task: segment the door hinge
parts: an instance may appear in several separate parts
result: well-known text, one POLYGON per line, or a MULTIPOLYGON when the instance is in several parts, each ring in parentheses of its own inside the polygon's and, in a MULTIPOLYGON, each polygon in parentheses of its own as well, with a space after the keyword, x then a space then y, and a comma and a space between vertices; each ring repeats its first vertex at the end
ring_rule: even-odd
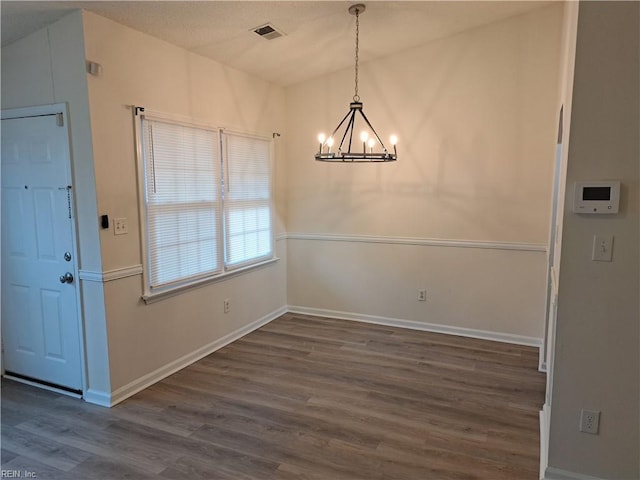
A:
POLYGON ((63 113, 57 113, 56 116, 56 123, 58 127, 63 127, 64 125, 64 120, 63 113))

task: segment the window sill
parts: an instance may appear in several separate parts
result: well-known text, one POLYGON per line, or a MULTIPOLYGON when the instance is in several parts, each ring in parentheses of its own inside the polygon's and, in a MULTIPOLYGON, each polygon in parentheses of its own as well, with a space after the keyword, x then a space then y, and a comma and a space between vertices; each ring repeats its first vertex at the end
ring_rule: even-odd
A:
POLYGON ((151 304, 201 287, 221 281, 227 280, 233 277, 276 263, 280 259, 277 257, 276 257, 251 265, 239 268, 213 276, 199 279, 180 285, 158 290, 142 296, 143 301, 147 304, 151 304))

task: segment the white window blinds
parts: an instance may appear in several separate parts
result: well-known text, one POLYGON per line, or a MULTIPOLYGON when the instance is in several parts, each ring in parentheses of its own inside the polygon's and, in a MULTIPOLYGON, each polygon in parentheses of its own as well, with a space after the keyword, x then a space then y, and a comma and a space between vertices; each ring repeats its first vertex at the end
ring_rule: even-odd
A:
POLYGON ((273 258, 271 140, 263 137, 235 133, 177 122, 145 113, 141 118, 139 135, 144 196, 144 216, 146 224, 146 254, 145 265, 147 294, 160 293, 273 258))
POLYGON ((271 181, 272 176, 270 154, 271 142, 263 138, 224 132, 223 136, 226 158, 225 166, 226 170, 224 205, 225 233, 225 264, 228 269, 236 268, 273 256, 271 209, 272 188, 271 181))
POLYGON ((219 153, 219 136, 217 131, 144 118, 142 122, 145 177, 148 265, 149 283, 151 288, 167 285, 183 280, 218 273, 222 268, 221 248, 222 242, 221 219, 221 169, 219 153))

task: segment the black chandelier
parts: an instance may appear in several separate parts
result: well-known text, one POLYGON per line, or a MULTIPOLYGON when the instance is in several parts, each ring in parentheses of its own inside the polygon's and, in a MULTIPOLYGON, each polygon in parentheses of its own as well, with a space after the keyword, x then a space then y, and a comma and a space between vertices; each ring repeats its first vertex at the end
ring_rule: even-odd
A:
POLYGON ((359 39, 359 16, 366 8, 364 4, 355 4, 348 9, 349 13, 356 16, 355 59, 355 92, 348 112, 340 122, 331 135, 327 137, 322 133, 318 135, 319 150, 315 157, 316 161, 337 162, 389 162, 397 160, 397 138, 394 134, 390 138, 390 143, 393 147, 393 153, 390 153, 364 113, 362 103, 358 94, 359 39), (353 136, 356 129, 356 120, 358 116, 363 120, 366 127, 361 132, 359 138, 360 142, 354 142, 353 136), (336 135, 341 136, 340 142, 333 151, 336 135), (358 150, 361 144, 362 150, 358 150))

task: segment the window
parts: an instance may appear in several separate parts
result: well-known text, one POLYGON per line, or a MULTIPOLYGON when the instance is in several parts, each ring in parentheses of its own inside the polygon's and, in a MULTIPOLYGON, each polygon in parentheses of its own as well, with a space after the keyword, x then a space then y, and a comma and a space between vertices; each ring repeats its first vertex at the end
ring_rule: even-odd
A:
POLYGON ((225 224, 225 261, 227 268, 236 268, 259 259, 270 257, 272 250, 271 217, 271 203, 270 142, 250 137, 231 134, 222 134, 225 145, 227 171, 224 200, 225 224))
POLYGON ((271 141, 261 137, 228 132, 212 128, 191 125, 142 114, 140 144, 144 197, 143 207, 145 223, 147 295, 224 274, 228 271, 252 265, 273 257, 271 163, 271 141))

